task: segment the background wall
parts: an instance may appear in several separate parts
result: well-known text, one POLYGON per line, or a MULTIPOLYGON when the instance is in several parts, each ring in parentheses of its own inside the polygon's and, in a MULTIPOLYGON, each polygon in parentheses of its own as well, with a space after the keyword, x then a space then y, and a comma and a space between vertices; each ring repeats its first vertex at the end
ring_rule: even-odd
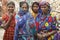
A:
POLYGON ((51 12, 54 16, 59 15, 60 15, 60 0, 2 0, 2 5, 4 6, 2 6, 4 13, 5 13, 7 9, 6 6, 7 2, 10 1, 14 1, 16 5, 16 7, 15 11, 18 12, 19 8, 19 2, 21 1, 25 1, 29 3, 30 6, 31 4, 31 3, 35 1, 39 2, 42 1, 46 1, 50 3, 52 10, 52 12, 51 12))

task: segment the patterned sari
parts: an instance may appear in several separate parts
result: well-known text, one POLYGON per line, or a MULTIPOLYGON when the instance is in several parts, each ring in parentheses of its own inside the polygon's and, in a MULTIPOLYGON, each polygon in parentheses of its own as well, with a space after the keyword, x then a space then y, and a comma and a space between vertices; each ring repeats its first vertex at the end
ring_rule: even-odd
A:
MULTIPOLYGON (((52 30, 56 30, 56 19, 53 17, 49 15, 41 15, 40 20, 40 27, 39 25, 41 32, 42 30, 45 34, 44 30, 45 31, 48 33, 54 31, 52 30)), ((49 36, 46 40, 51 40, 53 39, 49 36)))

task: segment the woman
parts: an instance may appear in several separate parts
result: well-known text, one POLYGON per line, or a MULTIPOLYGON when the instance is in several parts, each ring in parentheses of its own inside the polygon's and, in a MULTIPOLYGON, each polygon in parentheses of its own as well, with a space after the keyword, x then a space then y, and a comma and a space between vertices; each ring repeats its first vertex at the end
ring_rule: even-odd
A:
POLYGON ((3 22, 3 27, 5 30, 5 31, 4 35, 3 40, 13 40, 14 33, 15 23, 15 12, 14 11, 15 7, 15 3, 11 1, 11 3, 10 1, 7 5, 7 11, 8 9, 7 13, 3 14, 2 18, 3 22))
POLYGON ((60 40, 60 16, 59 14, 59 19, 57 21, 57 29, 58 29, 56 34, 54 36, 54 40, 60 40))
POLYGON ((43 39, 41 40, 52 40, 51 37, 48 37, 55 33, 54 29, 55 31, 56 29, 56 18, 51 16, 50 13, 51 9, 50 8, 50 4, 49 3, 44 1, 45 2, 40 2, 39 6, 40 4, 40 7, 41 11, 42 9, 42 14, 40 18, 40 26, 39 27, 40 33, 43 37, 42 36, 43 39))
POLYGON ((28 6, 27 2, 22 1, 21 3, 20 1, 20 10, 18 14, 16 16, 16 24, 15 31, 14 40, 34 40, 33 35, 34 34, 30 31, 34 31, 32 30, 33 28, 31 30, 28 24, 30 18, 29 9, 29 4, 28 6))
MULTIPOLYGON (((30 19, 34 21, 35 22, 33 22, 35 27, 37 27, 35 29, 34 40, 40 40, 37 38, 42 38, 42 35, 39 34, 39 30, 40 32, 39 27, 40 25, 39 24, 40 20, 41 12, 39 12, 39 3, 37 2, 33 2, 31 9, 32 9, 31 16, 32 19, 30 19)), ((32 22, 33 21, 31 21, 31 22, 32 22)))

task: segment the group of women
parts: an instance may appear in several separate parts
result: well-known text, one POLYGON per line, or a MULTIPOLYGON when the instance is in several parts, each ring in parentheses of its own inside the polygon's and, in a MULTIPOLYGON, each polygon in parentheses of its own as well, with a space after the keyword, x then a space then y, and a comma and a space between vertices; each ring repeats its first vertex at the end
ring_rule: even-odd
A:
MULTIPOLYGON (((14 10, 15 8, 15 3, 11 1, 11 3, 10 1, 7 5, 7 12, 3 14, 2 18, 3 22, 3 26, 2 26, 5 30, 5 31, 4 35, 3 40, 57 40, 53 38, 56 37, 54 35, 57 31, 56 21, 56 17, 52 17, 50 13, 51 9, 50 4, 49 3, 44 1, 45 2, 39 2, 41 3, 35 2, 33 2, 31 6, 31 8, 29 6, 27 2, 23 1, 19 3, 19 8, 20 6, 19 10, 20 11, 16 14, 14 10), (30 8, 32 10, 29 11, 30 8)), ((58 39, 59 39, 59 38, 58 37, 58 39)))

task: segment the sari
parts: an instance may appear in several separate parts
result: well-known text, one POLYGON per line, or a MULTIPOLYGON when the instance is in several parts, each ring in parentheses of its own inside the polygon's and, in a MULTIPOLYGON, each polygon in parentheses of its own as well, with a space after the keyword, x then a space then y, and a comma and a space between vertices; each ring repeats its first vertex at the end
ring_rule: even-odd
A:
MULTIPOLYGON (((43 1, 41 2, 40 3, 40 7, 46 5, 47 5, 49 9, 48 8, 47 14, 43 15, 44 14, 41 14, 40 21, 40 29, 42 32, 43 30, 45 34, 46 32, 49 33, 53 31, 54 30, 56 30, 56 17, 54 16, 53 18, 50 13, 51 9, 50 4, 48 2, 44 1, 43 1)), ((46 40, 53 40, 54 39, 53 36, 55 35, 51 35, 47 37, 46 40)))
POLYGON ((32 19, 32 18, 29 13, 26 13, 26 14, 21 17, 22 16, 16 15, 16 22, 15 33, 14 40, 34 40, 34 35, 36 31, 35 30, 35 25, 33 20, 32 19))
MULTIPOLYGON (((13 16, 13 17, 9 25, 9 26, 5 31, 3 38, 3 40, 13 40, 14 35, 15 23, 15 12, 13 16)), ((9 17, 7 13, 5 13, 4 15, 3 13, 2 20, 6 21, 4 22, 6 23, 9 19, 9 17)))

